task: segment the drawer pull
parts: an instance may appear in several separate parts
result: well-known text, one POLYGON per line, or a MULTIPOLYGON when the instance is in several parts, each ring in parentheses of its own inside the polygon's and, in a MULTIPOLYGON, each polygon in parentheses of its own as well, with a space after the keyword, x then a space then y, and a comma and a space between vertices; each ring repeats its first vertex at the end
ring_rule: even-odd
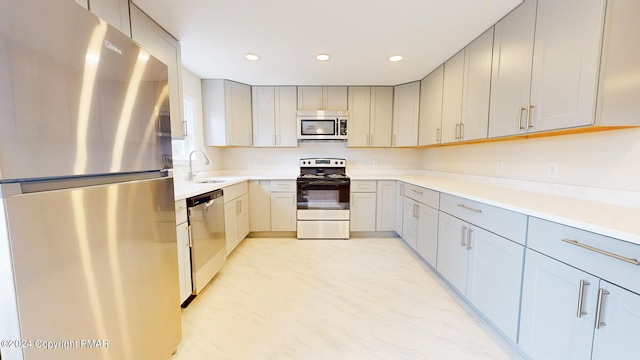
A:
POLYGON ((463 204, 457 204, 457 206, 465 209, 473 211, 478 213, 482 213, 482 210, 467 206, 463 204))
POLYGON ((410 189, 413 190, 411 191, 420 195, 421 195, 425 194, 421 191, 419 191, 415 189, 410 189))
POLYGON ((634 258, 629 258, 603 250, 581 243, 575 240, 563 238, 562 241, 585 249, 593 251, 597 253, 605 255, 637 266, 640 265, 640 261, 634 258))

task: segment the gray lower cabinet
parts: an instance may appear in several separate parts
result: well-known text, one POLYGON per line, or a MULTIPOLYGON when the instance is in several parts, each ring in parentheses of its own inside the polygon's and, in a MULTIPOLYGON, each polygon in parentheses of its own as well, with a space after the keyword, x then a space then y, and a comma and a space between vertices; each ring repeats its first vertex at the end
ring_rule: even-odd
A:
POLYGON ((403 222, 402 226, 403 232, 403 239, 431 265, 436 266, 438 222, 439 192, 409 184, 404 184, 403 208, 402 213, 403 222))
POLYGON ((512 234, 514 238, 523 238, 526 231, 526 216, 491 206, 448 195, 442 193, 438 226, 437 263, 436 268, 444 278, 507 337, 514 342, 517 340, 522 272, 524 257, 524 246, 520 243, 497 234, 512 234), (515 220, 505 228, 503 222, 506 217, 515 220))

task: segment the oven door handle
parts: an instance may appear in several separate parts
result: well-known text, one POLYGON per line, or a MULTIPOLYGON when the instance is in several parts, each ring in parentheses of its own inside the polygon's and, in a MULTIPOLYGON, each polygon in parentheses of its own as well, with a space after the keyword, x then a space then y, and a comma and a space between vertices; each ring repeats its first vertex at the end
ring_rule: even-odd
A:
POLYGON ((307 189, 312 189, 316 186, 339 186, 350 185, 350 181, 348 180, 315 180, 308 182, 304 181, 300 182, 297 183, 298 188, 307 189))

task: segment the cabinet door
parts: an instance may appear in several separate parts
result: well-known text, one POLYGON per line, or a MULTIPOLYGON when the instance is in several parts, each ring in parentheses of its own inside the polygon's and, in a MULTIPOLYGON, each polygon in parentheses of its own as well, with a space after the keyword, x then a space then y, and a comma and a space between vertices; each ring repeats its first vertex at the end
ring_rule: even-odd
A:
POLYGON ((595 331, 593 349, 592 360, 625 359, 633 359, 638 357, 640 353, 640 342, 638 342, 638 334, 640 334, 640 295, 634 293, 604 281, 601 281, 600 288, 605 291, 600 305, 601 309, 600 326, 595 331))
MULTIPOLYGON (((369 145, 373 147, 390 147, 391 145, 393 114, 393 87, 371 87, 371 96, 370 127, 369 131, 370 135, 370 140, 369 145)), ((351 108, 349 108, 350 114, 351 115, 351 108)), ((350 118, 350 123, 351 125, 351 116, 350 118)))
POLYGON ((252 86, 253 127, 254 137, 253 142, 253 146, 260 147, 276 146, 275 119, 275 91, 274 87, 268 86, 252 86))
POLYGON ((396 201, 395 212, 396 210, 395 217, 395 232, 401 237, 403 237, 404 207, 404 186, 405 186, 403 182, 398 181, 396 185, 396 201))
POLYGON ((393 129, 393 137, 392 145, 398 147, 417 146, 418 134, 418 125, 420 90, 420 81, 410 83, 401 85, 394 87, 393 129))
POLYGON ((377 186, 376 217, 376 231, 395 231, 396 215, 396 181, 378 181, 377 186))
POLYGON ((231 81, 225 81, 226 110, 227 112, 226 122, 227 128, 227 146, 251 146, 252 142, 251 96, 251 89, 249 85, 238 83, 231 81))
POLYGON ((538 4, 532 75, 531 98, 530 104, 534 106, 531 111, 530 131, 540 131, 572 127, 591 124, 594 120, 594 106, 596 97, 605 0, 568 0, 564 1, 540 0, 538 4))
POLYGON ((236 199, 228 202, 224 204, 225 224, 226 252, 225 257, 227 257, 235 248, 238 243, 239 234, 238 233, 238 223, 237 208, 236 199))
POLYGON ((331 87, 323 87, 323 110, 336 111, 347 111, 348 107, 348 91, 346 86, 335 86, 331 87))
POLYGON ((305 111, 322 110, 324 105, 323 102, 323 87, 319 86, 297 86, 298 95, 297 100, 298 107, 297 105, 298 110, 305 111))
POLYGON ((464 79, 462 105, 462 127, 460 131, 461 140, 471 140, 487 138, 488 129, 491 74, 493 39, 493 26, 467 46, 465 50, 465 60, 464 79))
POLYGON ((402 233, 402 237, 405 242, 415 250, 417 248, 418 226, 418 222, 416 210, 417 203, 413 200, 407 197, 403 197, 403 214, 402 233))
POLYGON ((352 193, 350 203, 350 231, 375 231, 376 219, 376 193, 352 193))
POLYGON ((172 138, 184 139, 183 100, 181 85, 181 62, 179 54, 179 43, 150 18, 134 5, 130 4, 131 28, 131 37, 152 55, 167 65, 168 69, 169 100, 170 104, 171 130, 171 134, 172 138))
POLYGON ((599 279, 593 276, 529 249, 526 252, 524 272, 521 311, 519 345, 530 358, 535 359, 582 360, 591 358, 592 339, 599 279), (578 305, 582 297, 582 315, 578 317, 578 305), (584 284, 581 292, 581 280, 584 284))
POLYGON ((180 303, 184 302, 192 293, 191 252, 188 223, 185 222, 180 224, 176 227, 177 237, 178 267, 180 303))
POLYGON ((290 147, 295 147, 298 145, 296 132, 297 108, 297 92, 295 86, 280 86, 275 88, 275 128, 276 142, 277 146, 290 147))
POLYGON ((267 231, 271 231, 270 192, 270 181, 268 180, 249 181, 249 196, 250 200, 249 207, 249 215, 250 231, 254 232, 267 231))
POLYGON ((369 146, 371 141, 370 126, 371 104, 371 87, 349 87, 348 93, 349 111, 348 136, 348 146, 360 147, 369 146))
POLYGON ((518 134, 526 131, 526 111, 529 104, 529 99, 531 80, 531 72, 537 0, 527 0, 499 22, 495 26, 490 104, 489 137, 498 137, 518 134))
POLYGON ((462 119, 462 101, 464 69, 464 49, 445 62, 444 67, 443 93, 442 116, 442 122, 441 143, 451 143, 459 140, 459 125, 462 119))
POLYGON ((91 0, 89 6, 89 10, 128 36, 131 36, 130 28, 129 9, 129 0, 91 0))
POLYGON ((442 116, 443 95, 444 65, 441 65, 421 81, 420 103, 419 137, 418 144, 419 146, 438 144, 440 143, 442 116))
POLYGON ((296 193, 284 193, 276 192, 278 193, 271 192, 271 231, 296 231, 296 193))
POLYGON ((249 233, 249 198, 248 194, 244 194, 244 195, 240 197, 237 201, 238 207, 239 207, 238 212, 238 243, 242 241, 249 233))
POLYGON ((418 204, 418 224, 417 251, 428 263, 436 268, 438 233, 438 210, 423 204, 418 204))
POLYGON ((521 284, 524 255, 524 250, 523 246, 485 230, 472 226, 470 230, 470 252, 466 295, 470 302, 482 312, 490 321, 513 341, 517 340, 521 284))
POLYGON ((437 257, 437 269, 445 279, 446 278, 460 293, 465 294, 467 283, 467 271, 469 252, 467 248, 467 232, 469 228, 468 224, 461 220, 440 211, 439 215, 438 234, 437 257))

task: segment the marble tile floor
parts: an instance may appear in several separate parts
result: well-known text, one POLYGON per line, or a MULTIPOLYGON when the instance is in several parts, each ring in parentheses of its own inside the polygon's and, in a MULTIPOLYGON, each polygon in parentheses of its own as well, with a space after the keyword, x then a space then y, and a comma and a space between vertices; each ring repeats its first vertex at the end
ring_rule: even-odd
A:
POLYGON ((299 240, 288 238, 247 238, 231 255, 223 269, 183 313, 183 339, 172 360, 212 359, 216 360, 291 359, 383 359, 502 360, 522 358, 455 294, 399 238, 353 238, 347 241, 333 240, 299 240))

